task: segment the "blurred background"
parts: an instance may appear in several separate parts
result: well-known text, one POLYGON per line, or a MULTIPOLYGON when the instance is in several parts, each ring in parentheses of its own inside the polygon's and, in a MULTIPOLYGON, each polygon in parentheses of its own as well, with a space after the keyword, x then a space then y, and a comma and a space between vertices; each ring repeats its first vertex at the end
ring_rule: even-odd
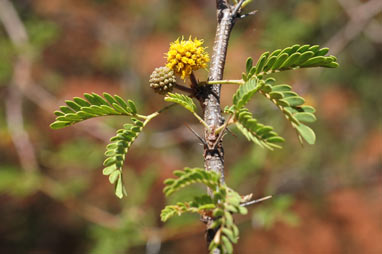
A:
MULTIPOLYGON (((166 200, 162 195, 163 179, 171 176, 173 170, 185 167, 203 167, 202 147, 183 123, 189 123, 198 133, 202 131, 192 116, 179 109, 173 109, 152 122, 135 143, 128 155, 124 173, 128 197, 121 200, 115 197, 113 187, 102 173, 105 145, 123 123, 124 119, 111 117, 86 121, 73 127, 53 131, 48 126, 54 119, 53 111, 67 99, 89 92, 118 94, 136 101, 140 112, 150 113, 165 105, 162 96, 152 93, 148 85, 149 76, 154 68, 163 65, 170 42, 182 35, 202 38, 211 51, 215 30, 215 1, 195 0, 0 0, 0 253, 56 254, 65 253, 119 254, 124 253, 205 253, 204 226, 196 215, 175 218, 164 224, 160 222, 159 213, 166 203, 189 199, 190 195, 205 192, 201 187, 187 188, 179 195, 166 200)), ((241 136, 226 135, 225 141, 227 183, 242 194, 253 193, 255 198, 273 194, 273 199, 250 208, 247 216, 236 218, 242 233, 235 253, 293 254, 312 253, 325 254, 382 253, 382 107, 381 103, 382 89, 382 0, 257 0, 248 7, 259 11, 256 15, 237 22, 231 37, 224 78, 239 79, 245 68, 245 60, 250 56, 256 59, 262 52, 297 44, 318 44, 331 48, 330 54, 338 56, 340 68, 305 70, 281 73, 275 76, 280 83, 288 83, 312 105, 317 108, 318 121, 312 125, 317 135, 316 145, 302 147, 292 129, 272 104, 257 95, 249 108, 261 122, 275 126, 278 133, 286 139, 283 150, 269 152, 249 143, 241 136)), ((222 105, 230 104, 235 87, 227 85, 222 91, 222 105)), ((196 74, 200 80, 207 78, 207 71, 200 70, 196 74)))

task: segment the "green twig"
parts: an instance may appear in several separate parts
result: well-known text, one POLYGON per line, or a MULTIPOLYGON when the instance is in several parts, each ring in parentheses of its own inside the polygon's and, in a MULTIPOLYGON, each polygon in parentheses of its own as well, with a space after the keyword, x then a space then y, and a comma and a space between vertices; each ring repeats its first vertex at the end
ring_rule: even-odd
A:
POLYGON ((206 85, 207 84, 209 85, 222 84, 231 84, 240 85, 244 84, 244 81, 242 80, 218 80, 216 81, 207 81, 206 85))
POLYGON ((171 104, 166 106, 159 110, 158 111, 146 116, 140 115, 137 114, 137 118, 138 117, 145 119, 144 125, 145 125, 150 121, 161 113, 171 108, 176 105, 178 105, 177 103, 173 103, 171 104))
POLYGON ((208 125, 197 113, 193 112, 193 114, 199 121, 208 131, 209 132, 211 131, 209 126, 208 125))
POLYGON ((142 118, 140 119, 146 120, 148 116, 144 115, 136 114, 135 117, 142 118))
MULTIPOLYGON (((144 124, 145 125, 154 118, 158 116, 161 113, 171 108, 176 105, 178 105, 177 103, 173 103, 159 110, 158 111, 146 116, 138 115, 142 118, 145 119, 144 124)), ((206 122, 196 113, 194 112, 192 112, 194 116, 198 119, 201 124, 210 131, 210 129, 206 122)))
POLYGON ((231 120, 233 116, 233 114, 231 114, 227 120, 226 120, 224 125, 222 125, 218 128, 215 131, 215 135, 219 134, 221 132, 226 129, 228 125, 232 123, 231 120))

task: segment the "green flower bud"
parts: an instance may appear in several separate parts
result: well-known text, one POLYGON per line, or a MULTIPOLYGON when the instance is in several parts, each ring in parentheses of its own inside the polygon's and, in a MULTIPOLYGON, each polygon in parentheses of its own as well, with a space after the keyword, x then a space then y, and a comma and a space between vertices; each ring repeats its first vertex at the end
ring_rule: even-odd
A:
POLYGON ((154 89, 155 92, 163 95, 167 93, 172 91, 174 86, 175 86, 176 78, 173 70, 172 70, 165 66, 166 67, 162 67, 156 68, 150 76, 150 81, 149 79, 150 87, 154 89))

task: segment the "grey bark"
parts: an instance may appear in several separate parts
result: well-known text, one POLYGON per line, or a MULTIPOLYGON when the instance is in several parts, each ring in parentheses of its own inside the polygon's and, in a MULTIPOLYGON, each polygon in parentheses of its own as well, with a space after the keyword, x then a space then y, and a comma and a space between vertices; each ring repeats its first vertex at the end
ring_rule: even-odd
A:
MULTIPOLYGON (((221 140, 215 148, 211 149, 217 138, 213 131, 225 122, 221 114, 220 99, 221 85, 205 86, 206 91, 203 92, 202 105, 204 112, 204 119, 210 128, 211 131, 205 130, 205 140, 207 144, 204 150, 204 164, 206 170, 220 173, 222 182, 224 183, 224 150, 221 140)), ((217 12, 217 26, 212 56, 210 64, 209 77, 210 81, 222 80, 223 76, 228 44, 231 31, 235 23, 236 15, 226 0, 216 0, 217 12)), ((206 235, 207 247, 214 238, 216 231, 212 229, 208 229, 213 222, 212 217, 207 223, 207 231, 206 235)), ((212 253, 220 253, 219 249, 215 249, 212 253)))

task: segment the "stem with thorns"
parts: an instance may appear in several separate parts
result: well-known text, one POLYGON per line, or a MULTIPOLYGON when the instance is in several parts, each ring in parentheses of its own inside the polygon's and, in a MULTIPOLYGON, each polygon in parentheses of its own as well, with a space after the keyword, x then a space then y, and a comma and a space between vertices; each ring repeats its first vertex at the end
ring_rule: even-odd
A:
MULTIPOLYGON (((204 119, 210 128, 211 130, 205 128, 205 140, 207 144, 204 150, 204 158, 205 170, 219 173, 221 176, 220 182, 224 183, 224 152, 221 139, 219 140, 214 131, 224 124, 224 118, 222 117, 220 105, 220 98, 221 84, 220 83, 209 86, 203 86, 204 92, 201 100, 204 113, 204 119)), ((223 75, 229 38, 238 13, 232 13, 233 6, 230 5, 227 0, 216 0, 217 12, 217 27, 211 60, 208 80, 213 81, 222 80, 223 75)), ((218 231, 211 226, 215 219, 210 218, 207 223, 206 241, 208 247, 218 231)), ((220 249, 215 249, 211 252, 215 254, 220 254, 220 249)), ((210 190, 208 194, 212 194, 210 190)))

